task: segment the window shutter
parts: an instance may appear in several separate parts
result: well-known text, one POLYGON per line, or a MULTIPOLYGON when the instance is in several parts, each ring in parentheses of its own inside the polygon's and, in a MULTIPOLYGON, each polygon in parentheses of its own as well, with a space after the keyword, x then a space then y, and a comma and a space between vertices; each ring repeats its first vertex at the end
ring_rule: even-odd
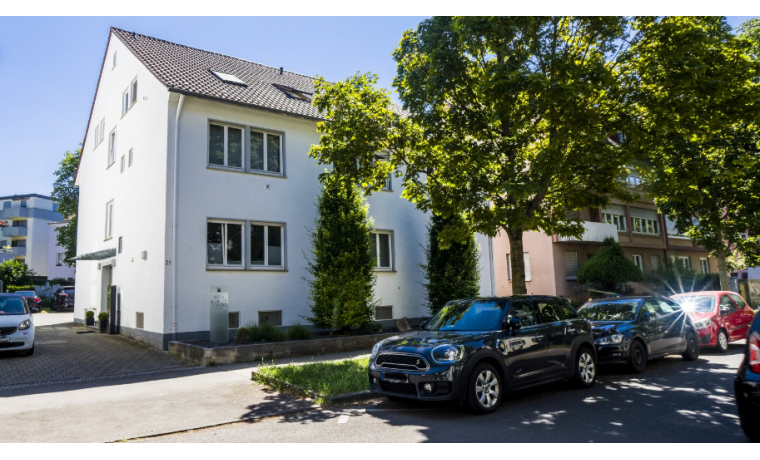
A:
POLYGON ((576 279, 579 267, 578 260, 578 255, 577 251, 564 251, 564 259, 566 275, 566 279, 570 280, 574 280, 576 279))
POLYGON ((529 255, 528 253, 524 253, 524 257, 525 275, 525 280, 526 282, 531 281, 531 277, 530 260, 529 255))

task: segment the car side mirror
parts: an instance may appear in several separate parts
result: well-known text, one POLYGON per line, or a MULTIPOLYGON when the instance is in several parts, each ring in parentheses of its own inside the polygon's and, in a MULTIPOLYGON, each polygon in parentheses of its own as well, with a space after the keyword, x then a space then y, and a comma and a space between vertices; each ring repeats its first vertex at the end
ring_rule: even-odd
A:
POLYGON ((642 318, 644 322, 648 322, 651 321, 652 317, 651 313, 649 312, 644 312, 643 316, 642 318))
POLYGON ((507 324, 508 328, 512 330, 519 330, 521 327, 521 322, 519 318, 514 317, 510 317, 507 324))
POLYGON ((730 308, 725 306, 721 306, 720 309, 720 314, 723 315, 724 315, 730 312, 730 308))
POLYGON ((428 320, 423 320, 420 324, 419 326, 422 331, 427 325, 428 323, 428 320))

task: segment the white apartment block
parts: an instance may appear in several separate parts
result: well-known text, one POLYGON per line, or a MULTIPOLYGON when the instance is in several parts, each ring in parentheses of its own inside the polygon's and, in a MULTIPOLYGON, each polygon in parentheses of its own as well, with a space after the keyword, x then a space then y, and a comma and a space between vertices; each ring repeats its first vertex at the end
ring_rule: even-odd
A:
MULTIPOLYGON (((109 284, 118 287, 121 333, 165 349, 170 340, 208 339, 210 326, 209 293, 212 286, 225 286, 229 293, 230 326, 266 321, 285 326, 304 322, 310 314, 306 262, 311 253, 309 230, 314 227, 315 205, 320 188, 318 176, 324 169, 307 152, 320 139, 315 125, 322 118, 311 102, 313 78, 296 73, 112 28, 95 94, 75 184, 80 190, 75 320, 83 323, 85 310, 107 311, 106 294, 109 284)), ((367 198, 376 231, 377 270, 376 299, 379 303, 377 319, 426 316, 422 269, 428 217, 401 196, 401 184, 393 177, 387 189, 367 198)), ((480 236, 482 295, 492 294, 490 240, 480 236)))

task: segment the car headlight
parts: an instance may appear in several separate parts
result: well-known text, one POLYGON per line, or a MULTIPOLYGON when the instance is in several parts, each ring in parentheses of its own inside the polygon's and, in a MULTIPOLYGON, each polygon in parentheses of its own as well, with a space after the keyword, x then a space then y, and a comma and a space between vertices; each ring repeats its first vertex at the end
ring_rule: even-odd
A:
POLYGON ((18 329, 19 330, 25 330, 31 327, 32 322, 28 319, 19 324, 18 329))
POLYGON ((431 354, 434 360, 440 363, 453 363, 459 360, 464 354, 464 346, 457 347, 452 345, 444 345, 433 349, 431 354))
POLYGON ((371 358, 373 358, 378 354, 381 347, 387 342, 398 338, 399 337, 395 336, 380 341, 374 345, 371 354, 371 358))
POLYGON ((693 322, 694 327, 698 330, 704 329, 708 327, 711 323, 711 319, 709 318, 704 318, 704 319, 697 321, 693 322))
POLYGON ((618 344, 622 342, 623 336, 622 334, 614 334, 611 335, 600 337, 595 340, 595 343, 599 345, 618 344))

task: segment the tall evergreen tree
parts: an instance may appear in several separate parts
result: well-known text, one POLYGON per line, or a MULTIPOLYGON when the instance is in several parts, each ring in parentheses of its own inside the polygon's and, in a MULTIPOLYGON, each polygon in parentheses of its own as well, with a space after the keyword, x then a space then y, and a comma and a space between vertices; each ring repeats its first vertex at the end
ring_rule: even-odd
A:
POLYGON ((448 300, 478 296, 479 292, 478 248, 473 233, 460 242, 453 241, 446 248, 442 245, 440 235, 447 227, 452 228, 462 220, 458 217, 446 218, 434 215, 428 227, 429 239, 428 244, 424 250, 427 260, 426 264, 422 265, 424 271, 426 295, 430 312, 434 315, 448 300))
POLYGON ((354 183, 335 174, 324 174, 321 178, 323 188, 317 202, 318 214, 311 236, 313 248, 313 259, 309 260, 307 269, 313 278, 309 283, 312 317, 307 319, 319 328, 337 329, 344 333, 353 328, 363 329, 372 321, 374 315, 373 290, 375 283, 375 259, 369 246, 374 224, 368 217, 368 207, 354 183))

